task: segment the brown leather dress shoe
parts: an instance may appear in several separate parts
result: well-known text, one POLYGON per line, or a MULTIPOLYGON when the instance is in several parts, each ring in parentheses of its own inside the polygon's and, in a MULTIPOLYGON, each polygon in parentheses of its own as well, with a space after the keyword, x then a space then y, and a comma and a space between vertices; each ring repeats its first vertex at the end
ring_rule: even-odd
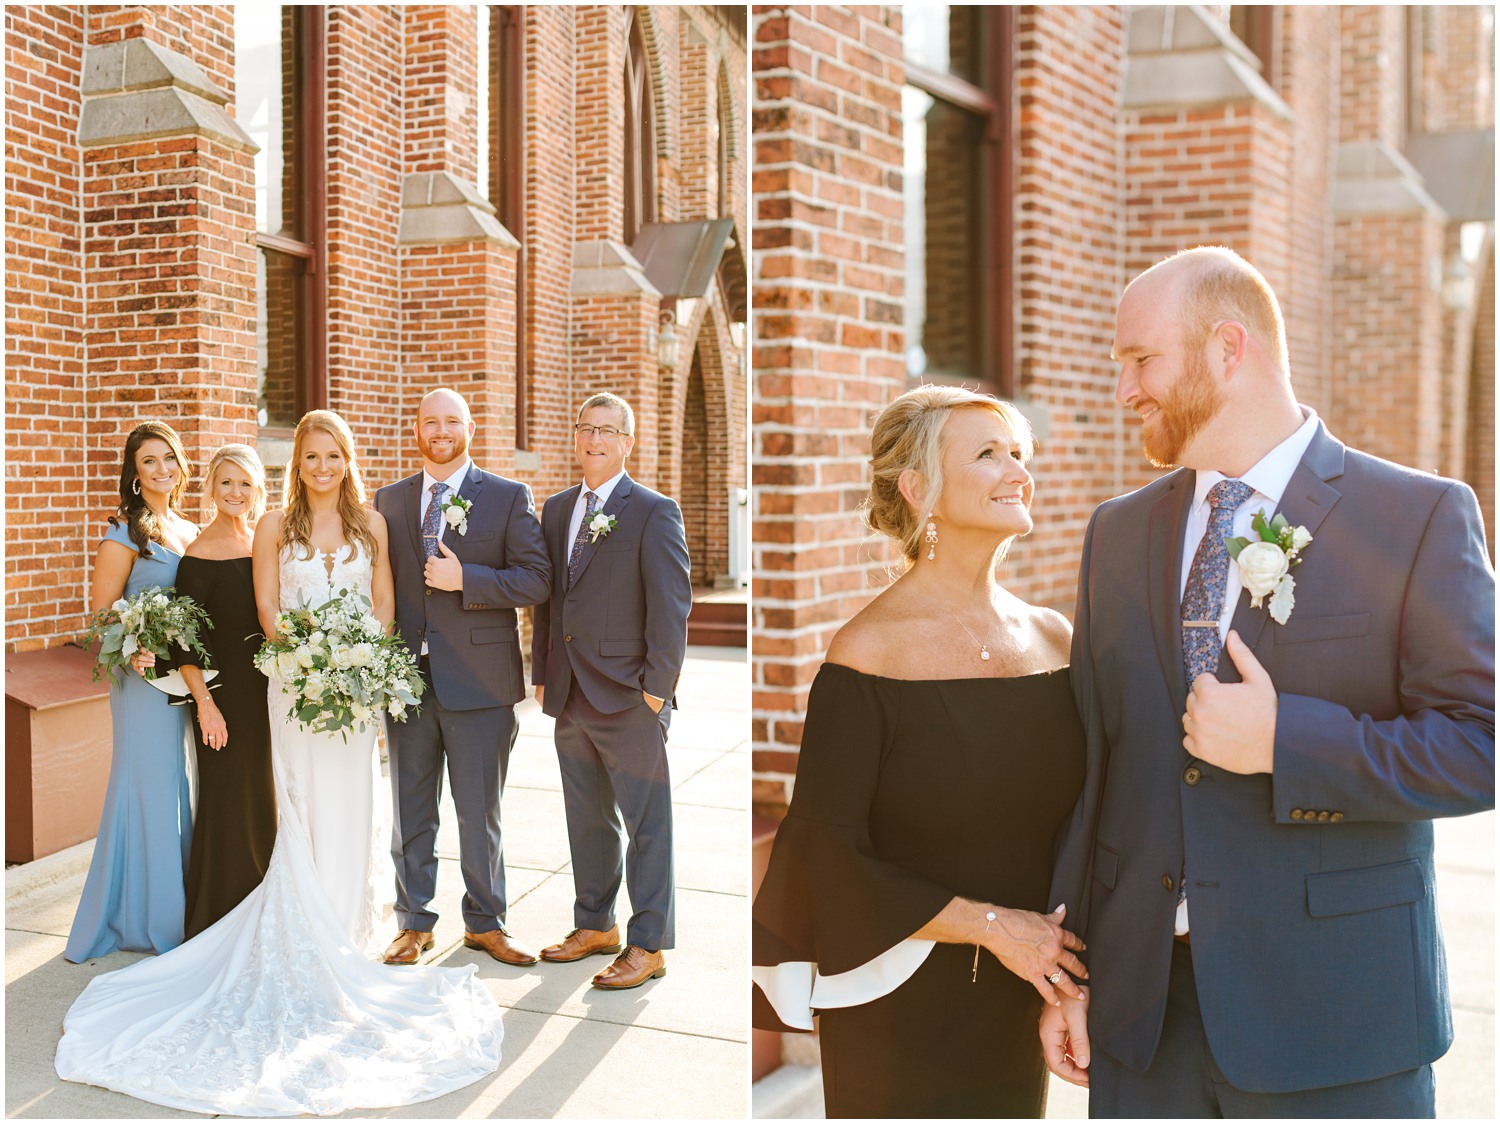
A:
POLYGON ((504 927, 482 933, 465 932, 463 942, 465 947, 484 951, 497 961, 514 966, 532 966, 538 962, 538 955, 512 939, 504 927))
POLYGON ((634 945, 629 945, 608 968, 594 977, 592 986, 606 990, 622 990, 638 987, 650 979, 662 977, 666 974, 664 958, 660 951, 649 951, 634 945))
POLYGON ((542 959, 552 962, 573 962, 595 954, 618 954, 622 948, 617 924, 607 931, 575 928, 561 942, 544 948, 541 953, 542 959))
POLYGON ((388 964, 403 965, 415 964, 419 960, 421 953, 432 948, 434 944, 434 933, 402 929, 385 952, 384 963, 388 964))

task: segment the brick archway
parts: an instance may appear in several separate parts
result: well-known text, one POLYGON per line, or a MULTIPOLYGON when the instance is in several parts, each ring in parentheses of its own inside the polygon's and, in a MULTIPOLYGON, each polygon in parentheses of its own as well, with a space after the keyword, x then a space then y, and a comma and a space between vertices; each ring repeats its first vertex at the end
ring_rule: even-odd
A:
POLYGON ((664 480, 683 508, 692 565, 693 585, 713 585, 716 578, 727 572, 729 541, 728 491, 734 458, 732 446, 738 432, 729 415, 733 396, 726 358, 733 359, 720 299, 715 299, 683 326, 684 334, 692 332, 693 345, 686 371, 663 377, 661 388, 664 420, 674 418, 673 441, 663 441, 664 480))

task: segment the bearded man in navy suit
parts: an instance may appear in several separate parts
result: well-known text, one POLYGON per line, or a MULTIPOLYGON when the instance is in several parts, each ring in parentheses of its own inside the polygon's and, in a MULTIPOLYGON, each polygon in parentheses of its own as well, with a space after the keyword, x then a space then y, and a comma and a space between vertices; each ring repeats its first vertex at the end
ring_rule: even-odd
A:
POLYGON ((464 894, 464 944, 512 966, 536 965, 538 955, 512 938, 505 925, 507 907, 499 803, 517 732, 515 706, 525 695, 516 611, 546 598, 551 570, 530 492, 524 484, 479 469, 467 455, 475 424, 464 399, 452 390, 438 389, 422 398, 413 428, 424 470, 377 491, 374 503, 389 525, 398 630, 418 662, 425 684, 419 711, 402 723, 387 723, 394 807, 392 853, 396 869, 398 934, 384 955, 387 964, 413 964, 434 944, 437 815, 445 763, 457 819, 464 894))
POLYGON ((1293 396, 1281 311, 1263 276, 1231 250, 1200 246, 1153 266, 1124 291, 1112 354, 1121 366, 1116 399, 1140 415, 1148 457, 1180 470, 1098 508, 1085 535, 1070 673, 1088 737, 1088 781, 1060 841, 1052 894, 1088 945, 1087 997, 1044 1008, 1039 1031, 1051 1070, 1090 1089, 1091 1117, 1368 1117, 1434 1115, 1432 1062, 1446 1051, 1454 1033, 1434 894, 1433 819, 1494 808, 1494 581, 1475 495, 1463 484, 1401 467, 1345 447, 1293 396), (1278 525, 1260 546, 1256 516, 1278 525))

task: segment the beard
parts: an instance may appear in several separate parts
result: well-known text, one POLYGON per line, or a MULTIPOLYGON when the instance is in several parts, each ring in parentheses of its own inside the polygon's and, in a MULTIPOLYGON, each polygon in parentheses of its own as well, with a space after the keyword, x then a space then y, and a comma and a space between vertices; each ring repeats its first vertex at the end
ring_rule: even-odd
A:
POLYGON ((467 434, 461 432, 453 437, 451 450, 444 455, 438 455, 431 442, 418 437, 419 450, 426 459, 433 464, 444 465, 461 458, 466 454, 469 442, 467 434))
POLYGON ((1206 358, 1199 352, 1192 353, 1185 362, 1183 375, 1164 398, 1156 402, 1159 410, 1149 432, 1143 429, 1144 452, 1151 463, 1160 469, 1176 466, 1185 447, 1219 411, 1223 403, 1223 392, 1212 380, 1206 358))

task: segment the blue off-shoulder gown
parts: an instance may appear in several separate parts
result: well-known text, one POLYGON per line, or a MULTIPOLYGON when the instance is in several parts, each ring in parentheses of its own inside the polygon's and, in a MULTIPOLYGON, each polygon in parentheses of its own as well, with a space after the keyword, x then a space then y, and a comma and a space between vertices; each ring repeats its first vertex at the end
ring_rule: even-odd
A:
MULTIPOLYGON (((184 708, 169 706, 169 697, 126 668, 110 691, 113 744, 111 768, 95 849, 64 954, 68 961, 78 963, 121 949, 159 954, 182 944, 185 906, 184 874, 191 841, 191 807, 186 765, 188 723, 184 708)), ((136 558, 126 584, 125 597, 150 586, 173 587, 181 557, 159 543, 151 543, 151 558, 136 558)), ((110 528, 104 539, 135 549, 124 525, 110 528)))

